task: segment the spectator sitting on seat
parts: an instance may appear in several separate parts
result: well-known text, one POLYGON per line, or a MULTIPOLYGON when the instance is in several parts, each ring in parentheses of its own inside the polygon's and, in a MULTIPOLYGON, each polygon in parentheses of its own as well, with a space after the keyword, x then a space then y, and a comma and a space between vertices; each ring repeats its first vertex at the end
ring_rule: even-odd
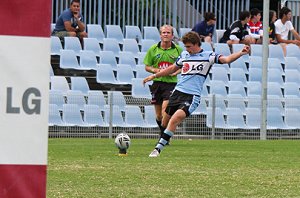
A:
POLYGON ((262 44, 263 28, 261 21, 260 22, 261 16, 261 11, 259 9, 255 8, 254 8, 250 10, 251 16, 251 17, 248 23, 247 24, 248 29, 249 33, 250 36, 255 39, 256 44, 262 44))
POLYGON ((85 31, 85 25, 83 21, 83 17, 80 13, 80 0, 72 0, 70 4, 70 8, 64 10, 58 18, 54 29, 52 33, 53 36, 58 36, 62 42, 64 37, 78 37, 82 43, 84 37, 87 37, 87 33, 85 31))
POLYGON ((211 43, 216 21, 216 17, 215 17, 214 13, 208 12, 204 14, 204 18, 205 20, 198 23, 192 28, 192 31, 194 31, 198 33, 200 37, 202 42, 206 42, 211 43))
POLYGON ((300 36, 296 30, 295 30, 291 21, 292 14, 290 9, 286 7, 281 8, 281 9, 279 13, 279 19, 274 23, 275 27, 275 32, 276 38, 278 43, 280 43, 283 49, 284 55, 286 55, 286 44, 295 44, 299 46, 300 48, 300 36), (289 40, 288 38, 288 34, 290 30, 295 38, 294 40, 289 40))
POLYGON ((239 20, 233 22, 230 26, 230 27, 226 29, 223 36, 220 40, 220 43, 226 43, 230 45, 240 43, 249 45, 251 44, 255 44, 255 39, 252 38, 249 34, 247 30, 247 23, 249 22, 250 18, 250 12, 248 11, 242 11, 239 16, 239 20))
POLYGON ((269 40, 270 44, 277 44, 276 38, 275 35, 275 27, 274 22, 276 21, 277 17, 277 15, 275 11, 274 10, 270 10, 269 13, 269 30, 268 28, 269 36, 269 40))

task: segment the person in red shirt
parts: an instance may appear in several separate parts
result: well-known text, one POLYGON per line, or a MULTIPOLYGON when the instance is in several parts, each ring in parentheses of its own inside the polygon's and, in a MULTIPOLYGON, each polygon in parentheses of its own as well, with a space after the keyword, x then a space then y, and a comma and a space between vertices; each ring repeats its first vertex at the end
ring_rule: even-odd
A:
POLYGON ((255 39, 255 43, 257 44, 261 44, 262 43, 263 29, 261 21, 260 22, 261 16, 261 11, 256 8, 254 8, 250 10, 251 16, 249 23, 248 21, 247 26, 249 33, 250 36, 255 39))

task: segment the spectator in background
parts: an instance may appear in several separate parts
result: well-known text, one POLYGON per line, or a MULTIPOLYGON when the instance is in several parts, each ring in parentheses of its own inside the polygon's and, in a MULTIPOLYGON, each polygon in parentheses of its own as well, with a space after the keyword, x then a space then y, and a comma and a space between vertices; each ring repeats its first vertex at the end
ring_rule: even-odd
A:
POLYGON ((275 11, 274 10, 270 10, 269 13, 269 28, 268 30, 269 34, 269 38, 270 44, 277 44, 275 33, 275 27, 274 22, 276 21, 277 17, 277 15, 275 11))
POLYGON ((80 13, 80 0, 72 0, 70 4, 70 8, 64 10, 58 18, 54 29, 52 33, 53 36, 58 36, 62 42, 64 37, 78 37, 82 43, 84 37, 87 37, 87 33, 85 31, 85 25, 83 21, 83 17, 80 13))
POLYGON ((275 27, 275 32, 276 38, 278 43, 280 43, 283 49, 284 55, 286 55, 286 44, 295 44, 299 46, 300 48, 300 37, 296 30, 295 30, 291 21, 292 14, 290 9, 286 7, 282 7, 279 13, 279 19, 274 23, 275 27), (290 30, 295 38, 294 40, 289 40, 288 38, 288 34, 290 30))
POLYGON ((200 21, 202 22, 196 24, 192 29, 192 31, 194 31, 198 33, 201 39, 201 42, 206 42, 211 43, 216 21, 216 17, 215 17, 214 13, 208 12, 204 14, 204 21, 200 21))
POLYGON ((230 45, 240 43, 249 45, 255 43, 255 39, 252 38, 249 34, 247 30, 247 23, 249 22, 250 18, 250 12, 248 11, 242 11, 239 16, 239 20, 235 21, 231 24, 229 28, 226 29, 223 36, 220 40, 220 43, 226 43, 230 45))
POLYGON ((261 11, 259 9, 255 8, 254 8, 250 10, 251 16, 251 17, 248 23, 247 23, 249 34, 251 37, 255 39, 255 43, 258 44, 262 44, 263 28, 261 21, 260 22, 261 16, 261 11))
MULTIPOLYGON (((172 40, 174 36, 173 31, 173 27, 169 25, 163 25, 160 29, 160 35, 161 41, 158 43, 151 46, 147 52, 144 59, 145 69, 147 71, 154 74, 159 72, 162 68, 163 69, 167 68, 174 63, 179 56, 182 51, 181 47, 173 43, 172 40)), ((180 69, 178 71, 163 77, 157 78, 154 81, 150 89, 152 95, 152 99, 151 103, 154 104, 156 116, 156 121, 160 129, 162 135, 165 129, 161 124, 162 119, 164 116, 166 108, 168 104, 169 98, 177 82, 177 74, 180 73, 180 69)))

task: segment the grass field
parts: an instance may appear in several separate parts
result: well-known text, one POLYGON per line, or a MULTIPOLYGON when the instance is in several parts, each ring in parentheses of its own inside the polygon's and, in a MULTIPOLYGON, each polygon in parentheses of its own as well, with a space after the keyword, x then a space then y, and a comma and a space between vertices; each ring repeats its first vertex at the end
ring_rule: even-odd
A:
POLYGON ((126 197, 134 198, 139 197, 185 197, 274 197, 300 197, 300 141, 231 141, 213 140, 173 140, 172 145, 165 148, 159 158, 149 158, 148 155, 154 147, 156 140, 149 140, 133 139, 129 152, 129 157, 117 157, 118 150, 114 145, 113 140, 107 139, 49 139, 48 181, 47 192, 47 197, 93 198, 126 197))

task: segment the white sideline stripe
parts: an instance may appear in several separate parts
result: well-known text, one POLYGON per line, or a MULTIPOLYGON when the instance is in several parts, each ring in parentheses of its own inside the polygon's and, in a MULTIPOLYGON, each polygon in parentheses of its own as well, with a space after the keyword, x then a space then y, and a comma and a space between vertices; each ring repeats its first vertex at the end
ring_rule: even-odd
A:
POLYGON ((50 38, 35 37, 5 36, 0 36, 0 66, 1 70, 0 75, 0 164, 26 164, 47 165, 48 125, 48 102, 49 76, 50 54, 50 38), (30 87, 38 89, 41 94, 40 98, 30 93, 28 107, 33 109, 32 99, 41 99, 41 113, 29 115, 25 113, 22 107, 22 101, 23 93, 30 87), (20 107, 20 114, 6 114, 7 102, 7 87, 13 87, 12 98, 12 107, 20 107))

